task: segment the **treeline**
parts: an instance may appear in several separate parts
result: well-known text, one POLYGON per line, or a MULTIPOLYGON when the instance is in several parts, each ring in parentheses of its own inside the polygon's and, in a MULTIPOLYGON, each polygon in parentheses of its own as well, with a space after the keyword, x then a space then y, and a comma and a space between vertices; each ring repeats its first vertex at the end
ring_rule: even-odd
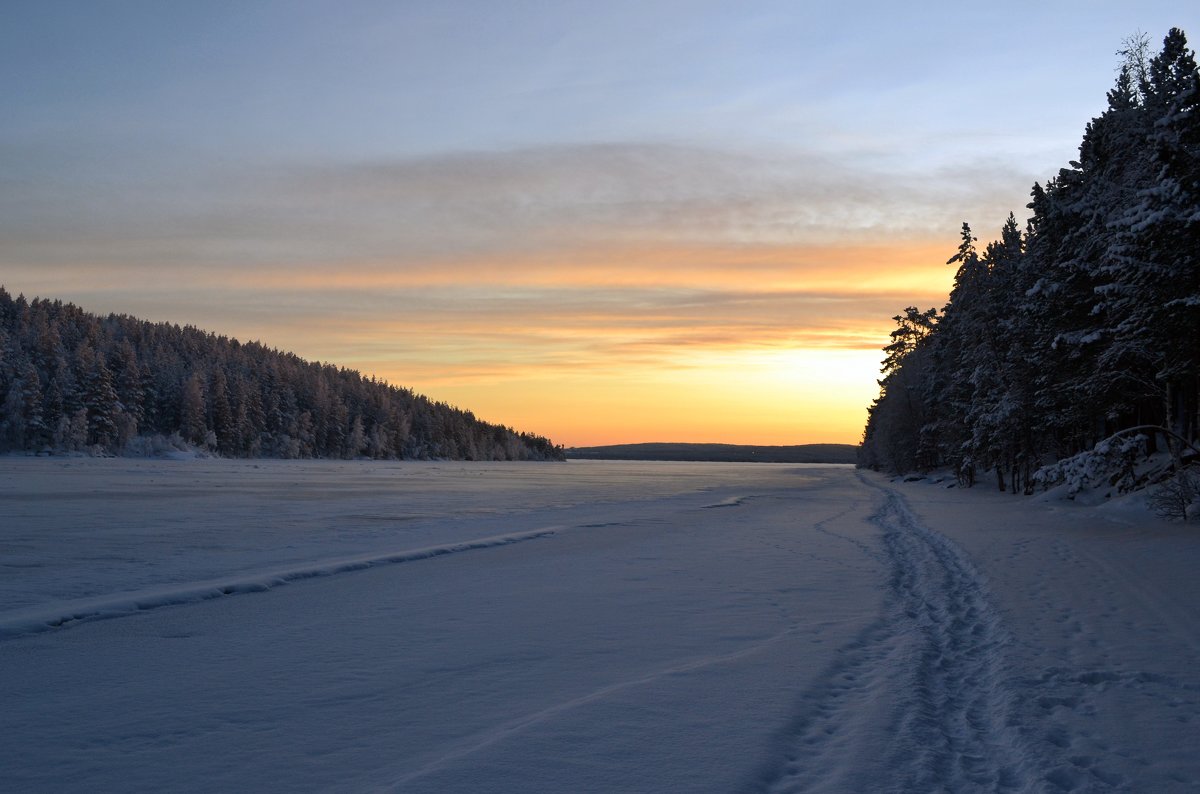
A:
POLYGON ((809 463, 822 464, 853 464, 856 460, 857 447, 849 444, 815 444, 784 446, 768 446, 692 443, 643 443, 566 448, 566 458, 605 460, 670 461, 728 462, 809 463))
POLYGON ((562 460, 564 451, 546 438, 479 421, 470 413, 340 367, 304 361, 295 355, 178 325, 145 322, 126 316, 99 317, 62 302, 12 296, 0 288, 0 450, 117 452, 148 449, 152 437, 158 445, 190 445, 230 457, 329 458, 446 458, 476 460, 562 460))
POLYGON ((948 304, 941 310, 910 307, 899 316, 883 364, 880 396, 871 407, 860 453, 861 465, 898 472, 953 466, 970 482, 977 471, 994 470, 1001 486, 1028 491, 1037 467, 1080 452, 1126 428, 1161 426, 1148 441, 1195 441, 1200 431, 1200 80, 1195 59, 1181 30, 1172 29, 1153 58, 1145 35, 1126 40, 1119 74, 1103 114, 1089 122, 1078 157, 1045 185, 1033 185, 1030 218, 1022 230, 1011 213, 998 238, 980 250, 968 224, 963 225, 961 246, 948 263, 958 266, 948 304))

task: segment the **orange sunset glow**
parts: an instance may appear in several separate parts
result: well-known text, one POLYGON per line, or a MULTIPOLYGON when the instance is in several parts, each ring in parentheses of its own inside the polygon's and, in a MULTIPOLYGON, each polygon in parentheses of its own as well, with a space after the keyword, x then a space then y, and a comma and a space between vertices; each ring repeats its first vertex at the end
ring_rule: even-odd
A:
POLYGON ((945 294, 953 271, 944 264, 950 240, 899 245, 643 245, 486 258, 479 256, 397 268, 393 262, 373 261, 307 268, 265 267, 224 273, 216 283, 208 271, 130 271, 142 294, 118 298, 112 284, 88 283, 87 272, 63 269, 63 282, 46 287, 52 294, 78 294, 82 305, 157 319, 156 305, 168 293, 182 306, 172 319, 245 340, 259 340, 309 358, 350 367, 475 412, 480 418, 538 431, 573 447, 663 438, 720 443, 853 443, 861 430, 893 314, 909 303, 934 306, 945 294))
POLYGON ((392 293, 460 287, 477 298, 463 311, 426 310, 339 327, 341 339, 296 330, 303 348, 326 360, 339 361, 476 411, 482 418, 501 417, 519 427, 535 427, 572 445, 630 443, 653 437, 757 444, 855 441, 874 393, 881 348, 899 299, 933 306, 945 293, 952 274, 938 245, 915 245, 909 249, 865 248, 625 251, 614 253, 608 266, 589 255, 567 265, 535 262, 512 273, 500 263, 477 263, 441 273, 431 269, 401 278, 369 269, 300 279, 299 289, 392 293))

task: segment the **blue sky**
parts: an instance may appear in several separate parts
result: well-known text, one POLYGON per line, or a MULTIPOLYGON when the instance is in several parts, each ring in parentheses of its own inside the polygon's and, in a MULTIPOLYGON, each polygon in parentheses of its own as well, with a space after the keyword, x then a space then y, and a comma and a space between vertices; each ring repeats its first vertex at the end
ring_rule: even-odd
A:
POLYGON ((1169 25, 1188 26, 1180 3, 968 3, 949 9, 890 3, 614 2, 398 2, 319 3, 309 2, 65 2, 8 4, 0 37, 4 96, 10 112, 3 128, 6 142, 30 137, 98 152, 106 146, 161 155, 190 151, 219 159, 368 158, 618 140, 701 140, 735 146, 762 143, 819 151, 926 149, 929 141, 1023 133, 1021 139, 1042 139, 1023 119, 1032 112, 1045 132, 1071 134, 1104 97, 1120 39, 1141 28, 1159 40, 1169 25))
MULTIPOLYGON (((888 3, 708 2, 32 2, 6 4, 0 17, 0 279, 10 290, 73 300, 90 309, 190 323, 372 371, 505 422, 524 423, 545 412, 520 394, 550 394, 572 378, 572 395, 609 393, 613 372, 646 373, 646 394, 678 401, 658 374, 676 369, 689 390, 699 365, 680 337, 712 339, 713 378, 731 377, 714 362, 732 351, 846 349, 857 349, 864 390, 845 399, 868 400, 874 363, 895 310, 945 294, 944 256, 930 253, 928 270, 915 269, 912 252, 953 248, 963 219, 987 239, 1012 209, 1020 219, 1031 182, 1046 179, 1074 155, 1087 120, 1102 110, 1122 39, 1141 29, 1158 45, 1170 25, 1200 36, 1197 11, 1175 3, 967 3, 951 8, 888 3), (595 318, 566 341, 543 327, 595 318), (768 320, 747 291, 772 295, 768 320), (409 317, 401 339, 389 323, 409 317), (688 295, 704 310, 678 309, 688 295), (848 265, 865 245, 869 261, 848 265), (466 307, 469 320, 446 327, 466 307)), ((805 441, 813 408, 796 407, 744 440, 805 441)), ((595 440, 657 440, 622 432, 615 418, 595 440)), ((694 441, 703 428, 663 428, 694 441)), ((613 414, 599 396, 592 415, 613 414)))

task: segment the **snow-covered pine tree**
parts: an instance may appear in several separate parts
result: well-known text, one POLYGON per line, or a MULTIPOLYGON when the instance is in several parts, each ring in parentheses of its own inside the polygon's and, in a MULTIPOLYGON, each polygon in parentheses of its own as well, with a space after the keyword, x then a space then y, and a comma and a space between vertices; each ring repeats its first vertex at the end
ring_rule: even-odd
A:
POLYGON ((208 434, 207 413, 207 400, 205 394, 205 380, 199 372, 193 372, 183 384, 181 396, 180 419, 180 431, 183 438, 191 443, 199 445, 204 443, 208 434))
POLYGON ((1122 65, 1105 112, 1088 124, 1077 160, 1044 185, 1034 184, 1024 236, 1011 215, 998 240, 979 255, 968 225, 952 262, 959 265, 950 299, 937 326, 909 353, 901 331, 888 346, 880 397, 870 409, 863 445, 864 463, 902 470, 928 458, 913 451, 912 411, 902 411, 901 393, 923 392, 924 438, 936 438, 937 464, 980 465, 1008 472, 1010 481, 1028 491, 1030 470, 1038 463, 1069 456, 1124 428, 1168 423, 1176 436, 1193 443, 1200 434, 1200 77, 1182 31, 1171 29, 1158 56, 1149 59, 1147 38, 1138 35, 1125 42, 1122 65))
POLYGON ((87 443, 106 447, 113 445, 119 438, 119 419, 122 408, 115 386, 113 377, 102 356, 86 346, 80 354, 80 365, 83 370, 83 402, 86 410, 88 423, 88 438, 87 443))

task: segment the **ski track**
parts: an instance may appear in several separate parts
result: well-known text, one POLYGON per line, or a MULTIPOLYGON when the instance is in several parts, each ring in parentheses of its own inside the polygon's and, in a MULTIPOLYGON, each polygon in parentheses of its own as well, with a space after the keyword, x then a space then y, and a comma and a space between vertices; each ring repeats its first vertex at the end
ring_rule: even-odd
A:
POLYGON ((386 565, 403 563, 539 539, 559 533, 564 527, 546 527, 536 530, 496 535, 451 543, 388 553, 315 561, 301 566, 258 573, 234 578, 185 583, 137 592, 95 597, 33 607, 0 615, 0 641, 17 637, 74 626, 85 622, 123 617, 162 607, 193 604, 226 596, 264 592, 298 580, 330 576, 386 565))
POLYGON ((610 684, 583 695, 555 704, 478 733, 462 741, 458 747, 447 752, 417 769, 392 780, 385 791, 402 791, 407 784, 452 766, 454 762, 474 754, 508 738, 574 709, 586 706, 627 689, 649 685, 661 679, 713 666, 737 661, 761 652, 798 632, 798 627, 792 626, 764 639, 732 652, 699 658, 660 669, 638 677, 610 684))
POLYGON ((797 715, 781 734, 778 760, 762 772, 759 789, 776 794, 807 791, 852 791, 868 781, 891 780, 888 792, 1041 791, 1045 780, 1036 771, 1042 766, 1016 720, 1015 693, 1004 669, 1004 649, 1009 641, 980 572, 950 540, 921 524, 898 492, 874 485, 860 476, 864 483, 884 492, 883 506, 870 518, 882 531, 883 552, 873 551, 889 567, 883 614, 838 653, 838 661, 802 695, 797 715), (886 770, 886 777, 873 774, 870 767, 886 770))

